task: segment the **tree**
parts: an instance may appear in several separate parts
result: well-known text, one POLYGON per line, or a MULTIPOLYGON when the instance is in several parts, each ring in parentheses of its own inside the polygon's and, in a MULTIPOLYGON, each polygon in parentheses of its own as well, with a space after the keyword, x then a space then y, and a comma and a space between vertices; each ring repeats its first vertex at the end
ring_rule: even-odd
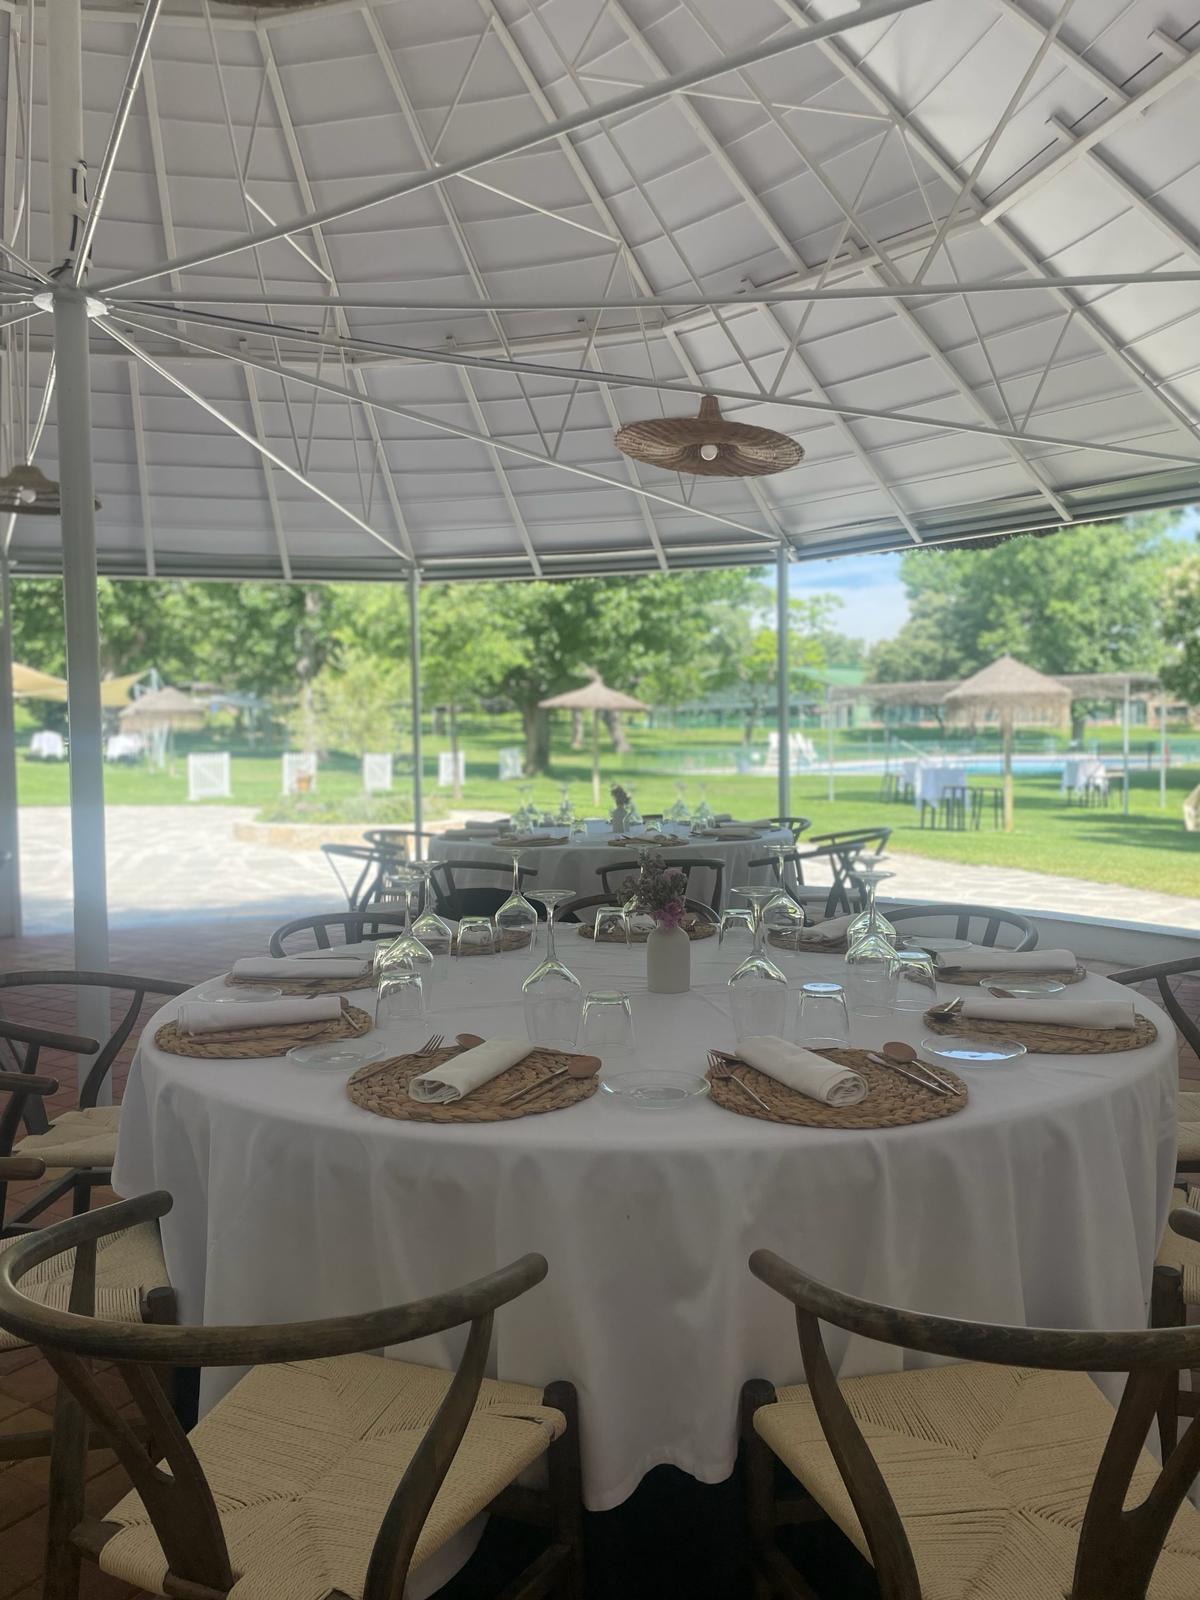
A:
MULTIPOLYGON (((765 707, 776 694, 778 659, 778 636, 776 628, 764 626, 750 629, 748 635, 729 653, 712 686, 739 685, 745 696, 743 742, 748 746, 753 743, 756 726, 765 707)), ((834 594, 790 598, 788 639, 790 696, 813 686, 816 681, 808 673, 830 664, 826 652, 829 638, 839 638, 829 626, 829 620, 843 603, 834 594)))
POLYGON ((496 585, 434 585, 421 592, 422 686, 427 703, 447 707, 453 776, 453 798, 460 800, 458 714, 461 709, 475 706, 498 691, 507 673, 521 665, 529 642, 509 626, 506 608, 496 585))
POLYGON ((1165 686, 1190 706, 1200 705, 1200 555, 1188 553, 1183 560, 1167 569, 1164 586, 1163 633, 1168 649, 1161 673, 1165 686))
POLYGON ((985 550, 937 549, 907 552, 900 569, 910 602, 910 617, 895 636, 872 649, 869 663, 876 682, 966 677, 1006 651, 1046 674, 1157 669, 1161 658, 1160 597, 1172 543, 1165 537, 1175 513, 1155 513, 1123 522, 1067 528, 1049 537, 1018 536, 985 550))

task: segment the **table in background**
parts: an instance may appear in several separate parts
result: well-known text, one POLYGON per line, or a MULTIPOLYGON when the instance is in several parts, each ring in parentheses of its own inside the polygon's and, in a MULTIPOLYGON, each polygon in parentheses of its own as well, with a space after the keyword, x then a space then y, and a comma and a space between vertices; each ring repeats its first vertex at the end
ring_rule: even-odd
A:
MULTIPOLYGON (((548 1281, 497 1316, 492 1372, 531 1385, 565 1377, 581 1391, 586 1504, 599 1511, 620 1503, 655 1464, 671 1463, 704 1482, 719 1482, 733 1469, 739 1386, 752 1375, 788 1383, 802 1376, 793 1318, 745 1267, 751 1249, 766 1245, 844 1290, 936 1313, 1020 1324, 1119 1329, 1143 1324, 1155 1249, 1168 1207, 1175 1152, 1176 1039, 1167 1018, 1136 994, 1161 1031, 1153 1046, 1109 1056, 1031 1056, 1014 1066, 970 1074, 971 1104, 956 1116, 902 1129, 846 1132, 782 1126, 732 1114, 703 1099, 676 1113, 633 1111, 602 1093, 567 1111, 498 1124, 437 1126, 381 1119, 349 1103, 342 1075, 303 1069, 285 1059, 221 1061, 170 1056, 152 1042, 173 1001, 146 1027, 125 1094, 115 1186, 125 1196, 163 1186, 177 1202, 162 1224, 167 1261, 186 1320, 265 1323, 362 1311, 448 1289, 534 1249, 550 1260, 548 1281)), ((708 1047, 731 1044, 726 963, 712 940, 694 944, 693 991, 678 997, 646 992, 644 948, 600 947, 564 929, 559 948, 586 987, 630 991, 644 1063, 702 1071, 708 1047)), ((400 1050, 434 1032, 522 1035, 521 983, 529 957, 458 959, 425 1025, 393 1036, 400 1050)), ((924 1036, 920 1016, 854 1019, 855 1044, 924 1036)), ((830 1346, 843 1371, 877 1370, 900 1354, 831 1335, 830 1346)), ((411 1358, 445 1364, 462 1346, 453 1335, 404 1348, 411 1358)), ((847 969, 836 956, 794 957, 798 975, 842 977, 847 969)), ((1130 995, 1091 975, 1075 995, 1130 995)))

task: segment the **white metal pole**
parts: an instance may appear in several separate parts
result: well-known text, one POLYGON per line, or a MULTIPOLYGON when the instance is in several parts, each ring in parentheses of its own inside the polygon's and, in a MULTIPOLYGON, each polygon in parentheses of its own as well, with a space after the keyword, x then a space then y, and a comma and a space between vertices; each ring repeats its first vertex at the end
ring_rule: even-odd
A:
POLYGON ((421 857, 423 845, 423 806, 421 654, 419 607, 420 576, 414 565, 409 581, 411 706, 412 722, 413 778, 414 856, 421 857))
POLYGON ((13 937, 21 933, 20 867, 14 712, 12 682, 11 586, 7 561, 0 555, 0 936, 13 937))
MULTIPOLYGON (((58 380, 56 396, 68 695, 75 967, 103 971, 109 961, 106 880, 104 796, 93 479, 92 475, 88 308, 82 291, 57 284, 54 290, 54 344, 58 380)), ((59 271, 70 266, 81 232, 85 193, 85 170, 83 160, 80 0, 52 0, 48 7, 51 226, 53 259, 59 271)), ((109 1031, 107 990, 82 991, 76 1010, 79 1029, 104 1039, 109 1031)))
POLYGON ((832 685, 827 685, 826 692, 827 752, 827 798, 832 803, 835 798, 834 755, 834 715, 832 695, 832 685))
POLYGON ((1128 675, 1125 680, 1122 723, 1123 735, 1123 814, 1128 815, 1130 807, 1130 796, 1129 791, 1130 773, 1130 681, 1128 675))
POLYGON ((1165 698, 1160 701, 1159 712, 1160 732, 1159 793, 1160 809, 1165 809, 1167 802, 1167 765, 1168 761, 1167 738, 1167 710, 1165 698))
POLYGON ((776 573, 777 660, 778 792, 778 811, 784 819, 791 813, 790 780, 790 629, 788 551, 782 541, 778 550, 776 573))

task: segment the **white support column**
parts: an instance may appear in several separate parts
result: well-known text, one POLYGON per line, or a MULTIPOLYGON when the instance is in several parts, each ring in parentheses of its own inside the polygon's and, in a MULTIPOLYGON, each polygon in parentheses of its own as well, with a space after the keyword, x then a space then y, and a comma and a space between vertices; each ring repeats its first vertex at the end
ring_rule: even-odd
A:
MULTIPOLYGON (((70 790, 74 901, 74 964, 80 969, 103 970, 108 966, 104 793, 93 478, 92 474, 88 307, 82 291, 61 286, 54 289, 54 342, 57 373, 57 419, 70 751, 70 790)), ((69 267, 80 238, 84 183, 79 0, 55 0, 48 8, 52 258, 57 268, 69 267)), ((107 990, 81 993, 76 1022, 81 1031, 104 1039, 109 1031, 107 990)))
POLYGON ((832 803, 835 798, 834 751, 834 708, 832 696, 832 685, 827 685, 825 710, 827 727, 827 798, 832 803))
POLYGON ((14 716, 12 680, 11 587, 7 560, 0 556, 0 937, 15 937, 21 933, 20 867, 14 716))
POLYGON ((1168 756, 1167 733, 1167 707, 1164 693, 1159 705, 1160 741, 1159 780, 1159 799, 1160 809, 1166 809, 1167 801, 1167 776, 1168 756))
POLYGON ((778 808, 781 818, 791 813, 790 781, 790 631, 788 549, 782 542, 778 550, 776 572, 777 656, 777 716, 779 757, 778 768, 778 808))
POLYGON ((1130 678, 1125 676, 1122 722, 1123 769, 1123 813, 1128 816, 1130 808, 1130 721, 1131 711, 1130 678))
POLYGON ((409 580, 411 702, 412 723, 413 775, 414 856, 420 857, 423 850, 423 807, 421 659, 420 623, 419 612, 420 578, 418 570, 414 564, 409 580))

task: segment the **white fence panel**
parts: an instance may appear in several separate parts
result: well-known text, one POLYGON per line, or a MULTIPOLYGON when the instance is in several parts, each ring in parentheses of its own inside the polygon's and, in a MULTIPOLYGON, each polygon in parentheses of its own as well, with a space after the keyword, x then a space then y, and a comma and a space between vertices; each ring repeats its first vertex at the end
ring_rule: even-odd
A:
POLYGON ((229 752, 206 753, 191 752, 187 756, 188 801, 231 797, 231 758, 229 752))
POLYGON ((393 785, 393 757, 391 753, 365 753, 362 758, 362 780, 364 791, 369 792, 391 791, 393 785))
POLYGON ((460 750, 456 754, 449 751, 440 752, 438 758, 438 774, 437 783, 438 787, 449 787, 455 784, 457 767, 457 781, 460 785, 465 782, 465 752, 460 750))
POLYGON ((307 792, 315 792, 317 787, 317 756, 315 752, 286 752, 282 758, 282 791, 284 795, 307 792))

